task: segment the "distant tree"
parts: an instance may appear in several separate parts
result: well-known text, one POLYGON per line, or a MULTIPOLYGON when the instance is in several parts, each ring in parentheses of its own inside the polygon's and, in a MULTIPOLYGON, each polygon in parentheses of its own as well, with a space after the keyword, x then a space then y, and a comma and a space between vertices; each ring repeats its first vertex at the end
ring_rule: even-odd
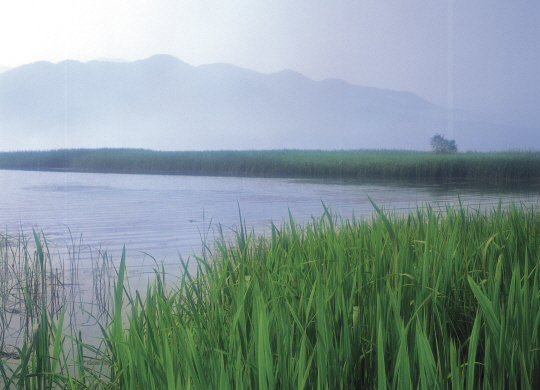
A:
POLYGON ((430 144, 433 151, 437 154, 449 154, 457 152, 457 146, 454 140, 447 140, 444 135, 436 134, 430 140, 430 144))

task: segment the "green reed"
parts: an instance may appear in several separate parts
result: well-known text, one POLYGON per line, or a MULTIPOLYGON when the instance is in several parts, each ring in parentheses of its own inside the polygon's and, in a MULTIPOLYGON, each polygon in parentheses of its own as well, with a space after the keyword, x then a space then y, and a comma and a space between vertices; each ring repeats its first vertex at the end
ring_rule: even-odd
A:
POLYGON ((171 152, 136 149, 67 149, 47 151, 0 152, 0 169, 63 170, 94 172, 143 173, 164 174, 270 177, 321 178, 348 180, 365 179, 401 179, 406 180, 427 179, 499 180, 529 180, 538 181, 540 177, 540 153, 532 151, 518 151, 479 153, 461 153, 449 155, 437 155, 429 152, 394 150, 351 150, 331 151, 307 150, 227 151, 171 152))
MULTIPOLYGON (((88 360, 88 354, 83 356, 81 348, 82 340, 67 336, 70 333, 74 334, 79 326, 77 319, 83 311, 91 317, 98 318, 107 317, 110 295, 106 287, 93 295, 91 301, 83 303, 75 298, 81 295, 76 291, 79 284, 79 256, 82 244, 73 242, 66 262, 57 262, 53 251, 43 233, 35 231, 30 238, 20 232, 16 235, 2 235, 0 245, 0 373, 0 387, 8 389, 82 388, 73 374, 73 360, 88 360)), ((110 264, 106 254, 101 261, 101 274, 93 272, 93 283, 103 285, 110 275, 103 275, 104 271, 110 264)), ((84 381, 86 375, 77 375, 84 381)), ((94 347, 86 346, 90 351, 94 347)))
MULTIPOLYGON (((444 214, 422 209, 405 217, 380 211, 372 220, 339 220, 327 211, 322 217, 303 227, 296 225, 291 217, 290 223, 279 228, 272 224, 271 237, 263 238, 248 234, 242 223, 233 242, 220 238, 214 258, 197 258, 198 273, 192 276, 186 271, 180 284, 168 293, 159 281, 148 289, 145 300, 138 295, 129 306, 130 317, 127 329, 123 332, 116 321, 108 333, 113 383, 122 388, 299 388, 423 388, 534 388, 540 385, 540 342, 538 338, 540 293, 539 284, 540 214, 513 206, 505 211, 498 209, 489 215, 451 208, 444 214)), ((115 310, 119 310, 123 296, 120 278, 116 289, 115 310)))
POLYGON ((104 344, 94 348, 72 335, 79 352, 71 357, 62 357, 61 321, 42 316, 41 329, 50 329, 45 338, 53 355, 35 347, 32 351, 36 363, 18 371, 16 377, 27 380, 47 374, 59 386, 70 388, 136 389, 225 389, 229 388, 286 389, 336 388, 421 389, 475 389, 538 388, 540 384, 540 269, 540 215, 536 210, 513 206, 504 210, 499 206, 488 214, 455 206, 436 212, 428 205, 404 216, 380 209, 374 204, 375 213, 371 219, 340 219, 325 208, 325 214, 300 227, 292 217, 280 227, 272 223, 267 236, 257 236, 247 230, 242 218, 233 238, 224 234, 219 226, 215 246, 206 245, 204 255, 194 258, 198 270, 190 275, 187 262, 182 262, 184 271, 177 285, 167 285, 165 269, 156 270, 156 280, 142 292, 127 289, 125 252, 113 288, 111 321, 100 323, 104 344), (74 376, 65 367, 71 361, 80 369, 74 376), (37 363, 40 358, 55 357, 48 367, 37 363), (81 359, 93 355, 96 365, 89 367, 81 359))

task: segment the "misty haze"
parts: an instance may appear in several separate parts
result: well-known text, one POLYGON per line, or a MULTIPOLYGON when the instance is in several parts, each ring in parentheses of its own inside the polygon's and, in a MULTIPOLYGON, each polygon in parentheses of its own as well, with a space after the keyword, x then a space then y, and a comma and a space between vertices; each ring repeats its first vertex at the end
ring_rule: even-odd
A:
POLYGON ((67 61, 56 64, 41 62, 21 66, 0 74, 0 122, 3 150, 43 150, 47 149, 121 147, 163 150, 326 149, 394 149, 429 150, 429 137, 436 133, 452 135, 462 151, 475 150, 481 151, 540 148, 540 131, 505 125, 478 113, 447 109, 433 104, 411 93, 358 86, 334 78, 317 82, 291 70, 267 75, 226 64, 218 64, 193 67, 171 56, 157 55, 147 59, 133 62, 90 61, 86 63, 67 61))
POLYGON ((540 2, 533 0, 514 2, 350 0, 121 2, 116 0, 30 2, 23 0, 4 4, 0 19, 0 193, 0 389, 99 389, 540 389, 540 49, 540 2))

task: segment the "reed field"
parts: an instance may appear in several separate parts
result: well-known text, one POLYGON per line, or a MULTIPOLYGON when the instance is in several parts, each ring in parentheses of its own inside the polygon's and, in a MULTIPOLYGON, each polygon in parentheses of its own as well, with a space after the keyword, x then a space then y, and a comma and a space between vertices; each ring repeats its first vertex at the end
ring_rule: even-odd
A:
MULTIPOLYGON (((33 331, 17 349, 20 359, 1 360, 0 372, 3 383, 19 389, 185 389, 529 389, 540 388, 540 212, 517 205, 484 213, 456 205, 437 212, 428 205, 406 215, 380 210, 375 204, 372 219, 341 219, 325 207, 325 214, 300 227, 292 218, 278 227, 274 223, 264 237, 251 234, 242 220, 233 237, 225 235, 218 224, 215 244, 206 243, 201 255, 189 259, 196 262, 197 273, 187 273, 188 265, 180 260, 185 270, 178 283, 163 268, 155 270, 156 278, 145 291, 130 291, 127 285, 125 253, 122 257, 105 315, 99 321, 103 342, 96 346, 81 338, 75 326, 69 325, 65 308, 55 314, 46 296, 44 279, 40 285, 43 292, 32 297, 28 287, 21 287, 33 331)), ((35 254, 23 267, 37 267, 37 276, 47 264, 42 237, 34 235, 35 254)), ((3 250, 7 265, 12 264, 13 252, 3 250)))
POLYGON ((356 150, 334 151, 298 150, 237 151, 168 152, 137 149, 68 149, 47 151, 0 152, 0 169, 55 170, 98 172, 233 176, 264 177, 325 178, 341 180, 351 180, 371 178, 384 179, 417 179, 493 181, 508 180, 540 181, 540 152, 527 151, 479 153, 462 153, 443 155, 426 152, 390 150, 356 150))
MULTIPOLYGON (((20 232, 14 235, 0 234, 0 388, 12 389, 39 389, 64 388, 67 378, 63 371, 69 368, 72 372, 88 359, 79 353, 80 335, 80 328, 84 326, 97 326, 98 322, 108 323, 112 306, 113 284, 109 277, 113 267, 112 262, 106 252, 98 253, 92 261, 92 277, 90 293, 84 293, 80 290, 82 277, 79 272, 81 243, 74 240, 68 249, 68 258, 58 262, 58 257, 42 232, 34 231, 30 238, 20 232)), ((99 344, 100 340, 95 340, 95 344, 99 344)))

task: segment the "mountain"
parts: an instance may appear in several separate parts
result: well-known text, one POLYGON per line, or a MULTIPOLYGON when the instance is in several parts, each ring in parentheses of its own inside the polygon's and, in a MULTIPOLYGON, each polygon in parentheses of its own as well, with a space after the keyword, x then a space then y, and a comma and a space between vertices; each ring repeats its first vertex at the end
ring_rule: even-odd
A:
POLYGON ((0 75, 0 150, 37 150, 61 148, 129 147, 162 150, 274 149, 289 148, 314 149, 347 149, 370 148, 401 149, 429 149, 429 137, 438 132, 455 140, 460 150, 485 150, 540 147, 540 135, 530 130, 516 129, 489 123, 470 113, 448 110, 430 103, 411 93, 358 86, 336 79, 314 81, 296 72, 286 71, 267 75, 226 64, 191 66, 171 56, 157 55, 144 60, 132 62, 92 61, 85 63, 70 60, 58 63, 38 62, 17 67, 0 75))
POLYGON ((0 67, 0 73, 2 73, 12 69, 11 67, 1 66, 0 67))
POLYGON ((114 62, 118 62, 122 63, 126 62, 130 62, 130 61, 125 59, 119 58, 115 58, 99 57, 101 58, 97 58, 93 61, 97 61, 114 62))

